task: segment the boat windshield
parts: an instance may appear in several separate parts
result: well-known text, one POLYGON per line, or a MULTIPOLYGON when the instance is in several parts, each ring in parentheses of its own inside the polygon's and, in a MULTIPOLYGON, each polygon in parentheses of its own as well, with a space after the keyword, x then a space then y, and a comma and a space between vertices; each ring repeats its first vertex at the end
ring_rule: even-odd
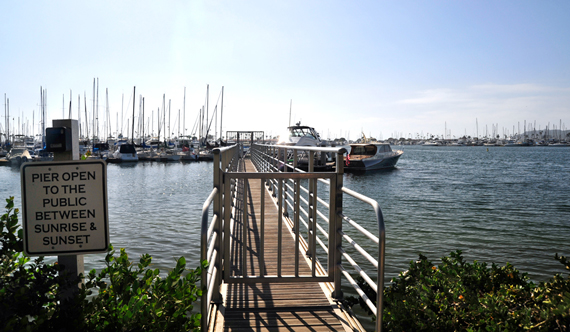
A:
POLYGON ((306 127, 290 127, 290 136, 293 137, 299 137, 310 136, 316 139, 316 138, 311 129, 312 128, 306 127))
POLYGON ((392 150, 390 146, 391 145, 386 144, 384 145, 379 145, 378 147, 378 151, 381 152, 391 152, 392 150))
POLYGON ((10 153, 12 154, 10 155, 16 155, 24 153, 27 149, 21 148, 13 148, 10 153))
POLYGON ((376 146, 372 145, 367 145, 363 146, 352 146, 352 148, 350 154, 353 155, 363 155, 372 156, 376 154, 376 146))
POLYGON ((119 152, 122 153, 126 153, 124 154, 131 153, 136 153, 135 147, 133 145, 129 144, 119 145, 119 152))

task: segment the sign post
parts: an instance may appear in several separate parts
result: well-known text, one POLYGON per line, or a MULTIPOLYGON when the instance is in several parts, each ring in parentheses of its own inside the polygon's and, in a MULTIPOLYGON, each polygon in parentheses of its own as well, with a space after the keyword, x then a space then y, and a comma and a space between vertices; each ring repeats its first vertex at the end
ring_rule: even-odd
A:
MULTIPOLYGON (((78 120, 65 119, 67 120, 53 120, 54 129, 61 130, 61 137, 71 134, 71 140, 56 149, 65 150, 54 152, 54 162, 26 163, 21 166, 21 173, 23 212, 24 250, 29 256, 41 256, 58 255, 58 263, 65 267, 64 274, 71 278, 75 278, 84 272, 84 261, 83 254, 106 252, 109 244, 106 162, 101 160, 80 161, 79 154, 78 120), (71 142, 71 147, 67 146, 71 142)), ((78 289, 74 288, 67 291, 64 297, 70 296, 78 289)))

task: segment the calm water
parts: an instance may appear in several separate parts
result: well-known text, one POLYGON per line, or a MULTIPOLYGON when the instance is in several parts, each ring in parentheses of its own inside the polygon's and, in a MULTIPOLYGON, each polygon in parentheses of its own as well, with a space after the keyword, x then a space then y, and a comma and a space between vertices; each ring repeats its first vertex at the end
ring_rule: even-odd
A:
MULTIPOLYGON (((387 280, 407 268, 409 261, 416 259, 421 252, 436 263, 441 256, 460 248, 468 261, 478 260, 503 265, 508 261, 537 281, 546 280, 555 273, 564 272, 562 265, 552 259, 555 253, 570 256, 570 148, 523 148, 483 147, 415 147, 404 147, 404 154, 395 170, 361 175, 345 175, 345 186, 378 200, 383 210, 387 231, 387 280)), ((212 189, 212 163, 141 163, 133 165, 108 164, 108 188, 111 241, 116 248, 125 247, 131 258, 135 259, 144 253, 152 254, 154 268, 166 269, 173 267, 178 256, 186 256, 190 268, 197 267, 199 259, 199 222, 202 204, 212 189)), ((16 205, 21 207, 19 170, 8 167, 0 167, 0 197, 16 196, 16 205)), ((369 229, 374 230, 373 218, 367 206, 345 199, 346 212, 356 220, 365 223, 369 229)), ((85 256, 86 270, 103 267, 104 254, 85 256)))
MULTIPOLYGON (((416 259, 421 252, 434 262, 438 262, 440 257, 458 249, 462 250, 467 261, 476 260, 503 265, 508 261, 536 281, 546 280, 555 274, 565 272, 563 265, 552 259, 555 253, 570 255, 570 148, 536 147, 532 148, 478 147, 428 147, 410 146, 405 148, 396 170, 362 175, 346 175, 345 186, 368 195, 379 201, 383 211, 387 230, 386 265, 388 279, 407 269, 409 261, 416 259)), ((353 209, 353 214, 360 214, 359 209, 353 209)))

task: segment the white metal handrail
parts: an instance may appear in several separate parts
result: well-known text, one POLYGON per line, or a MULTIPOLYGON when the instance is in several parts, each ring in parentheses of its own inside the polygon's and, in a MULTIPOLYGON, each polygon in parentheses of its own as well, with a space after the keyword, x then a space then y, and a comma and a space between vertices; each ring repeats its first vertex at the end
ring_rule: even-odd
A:
MULTIPOLYGON (((236 156, 245 156, 235 147, 215 150, 214 173, 214 189, 204 204, 202 220, 202 260, 207 259, 211 266, 202 273, 202 326, 207 328, 212 304, 221 302, 219 287, 222 282, 248 282, 273 281, 279 278, 286 281, 299 281, 298 265, 301 246, 307 249, 306 255, 310 257, 312 275, 300 279, 313 283, 324 277, 333 287, 332 298, 342 299, 341 276, 345 278, 376 316, 376 330, 381 332, 383 301, 385 239, 385 228, 381 209, 376 201, 343 186, 344 158, 345 149, 253 144, 247 153, 259 173, 238 173, 236 156), (269 188, 279 209, 279 222, 286 220, 296 237, 295 276, 268 276, 262 267, 259 276, 248 276, 246 272, 245 251, 242 257, 242 275, 229 277, 229 253, 232 225, 240 215, 246 229, 248 221, 247 201, 248 186, 244 185, 245 180, 263 181, 269 188), (343 195, 347 195, 370 205, 375 213, 378 227, 378 237, 343 213, 343 195), (378 255, 372 255, 343 231, 343 224, 350 226, 378 246, 378 255), (376 293, 376 306, 365 294, 342 264, 343 257, 376 293), (317 250, 317 246, 321 248, 326 256, 328 275, 316 272, 320 254, 317 250), (376 267, 377 283, 358 264, 361 259, 376 267), (328 186, 329 200, 320 197, 318 182, 328 186), (350 248, 362 258, 356 259, 346 252, 345 246, 350 248), (208 208, 213 204, 215 210, 208 225, 208 208), (316 173, 315 169, 324 170, 316 173), (334 165, 334 173, 330 168, 334 165)), ((281 254, 279 249, 278 268, 280 272, 281 254)))
MULTIPOLYGON (((340 185, 340 191, 371 206, 376 216, 376 223, 378 227, 378 236, 376 236, 343 213, 342 209, 336 213, 338 217, 378 245, 377 260, 340 229, 337 234, 344 240, 337 248, 338 252, 350 263, 356 273, 362 277, 377 294, 376 301, 377 305, 373 304, 364 293, 343 266, 339 263, 339 269, 351 285, 362 298, 376 316, 376 330, 380 332, 382 323, 385 246, 385 227, 382 212, 377 202, 372 199, 340 185), (346 243, 377 269, 377 284, 370 277, 342 247, 342 243, 346 243)), ((331 148, 300 147, 292 146, 278 146, 259 145, 252 149, 252 160, 255 159, 257 163, 265 163, 258 168, 265 169, 270 169, 277 172, 297 172, 301 173, 313 170, 311 160, 306 161, 306 169, 300 169, 298 157, 301 153, 305 158, 315 153, 329 153, 336 154, 335 173, 342 173, 344 159, 340 157, 339 149, 331 148)), ((326 209, 330 209, 329 203, 319 197, 314 200, 315 216, 319 216, 324 223, 329 223, 326 213, 322 213, 317 207, 317 202, 326 209)), ((295 207, 310 219, 308 210, 310 210, 310 188, 301 187, 302 192, 309 194, 309 199, 300 199, 304 206, 299 206, 295 207)), ((285 198, 289 207, 295 210, 294 194, 286 193, 285 198)), ((332 182, 321 177, 318 181, 330 187, 332 182)), ((316 227, 324 236, 328 238, 325 230, 316 222, 316 227)), ((324 251, 328 253, 328 249, 321 240, 317 240, 324 251)), ((308 222, 302 221, 305 228, 310 232, 310 226, 308 222)), ((273 186, 275 188, 275 181, 271 181, 273 186)), ((287 187, 293 189, 291 185, 287 187)))
POLYGON ((222 231, 222 217, 223 209, 221 204, 226 193, 230 197, 235 196, 233 192, 235 187, 231 186, 229 192, 225 193, 222 185, 222 173, 236 169, 238 160, 238 146, 235 145, 230 147, 214 150, 214 188, 204 203, 202 208, 201 225, 201 262, 207 261, 209 264, 208 268, 203 268, 201 276, 201 287, 202 291, 201 304, 201 326, 208 327, 209 321, 212 302, 220 303, 220 294, 219 290, 221 278, 222 241, 223 237, 222 231), (214 212, 210 221, 209 208, 214 204, 214 212))

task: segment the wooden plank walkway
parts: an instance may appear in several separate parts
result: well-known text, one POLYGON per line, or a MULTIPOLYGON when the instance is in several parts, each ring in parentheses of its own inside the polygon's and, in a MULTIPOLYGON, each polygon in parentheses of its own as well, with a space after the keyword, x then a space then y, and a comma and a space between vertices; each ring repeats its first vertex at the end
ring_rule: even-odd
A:
MULTIPOLYGON (((261 282, 253 284, 234 283, 223 284, 221 288, 224 302, 212 317, 216 321, 210 324, 210 331, 364 331, 360 324, 336 302, 330 298, 330 286, 326 283, 265 283, 261 282)), ((252 180, 244 182, 249 186, 248 229, 247 274, 259 276, 262 263, 268 276, 277 274, 277 258, 278 210, 268 191, 264 188, 265 197, 264 212, 264 261, 261 261, 261 250, 260 200, 262 184, 260 180, 252 180)), ((234 236, 231 247, 231 275, 242 275, 242 255, 243 221, 238 216, 234 224, 234 236)), ((283 238, 282 275, 294 275, 295 243, 285 223, 282 228, 283 238)), ((299 275, 311 275, 309 265, 303 262, 304 255, 300 254, 299 275)), ((245 171, 256 172, 250 160, 245 160, 245 171)))

